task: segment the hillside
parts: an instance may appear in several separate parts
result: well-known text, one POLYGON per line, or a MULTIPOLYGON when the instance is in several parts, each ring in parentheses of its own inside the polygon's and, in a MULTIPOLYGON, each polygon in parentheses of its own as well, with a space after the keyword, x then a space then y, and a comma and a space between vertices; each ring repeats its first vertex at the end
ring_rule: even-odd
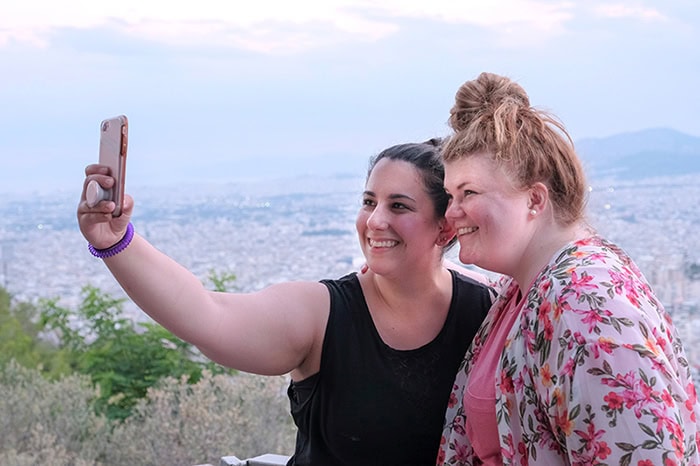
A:
POLYGON ((700 174, 700 138, 685 134, 672 129, 655 128, 636 132, 618 134, 606 138, 584 139, 576 142, 577 151, 585 163, 589 176, 594 177, 611 176, 617 178, 632 180, 652 177, 675 176, 696 173, 700 174))

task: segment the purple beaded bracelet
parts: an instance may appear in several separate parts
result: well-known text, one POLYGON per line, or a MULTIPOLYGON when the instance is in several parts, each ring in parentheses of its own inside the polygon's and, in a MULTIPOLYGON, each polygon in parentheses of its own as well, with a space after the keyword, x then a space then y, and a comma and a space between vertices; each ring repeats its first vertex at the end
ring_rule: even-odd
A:
POLYGON ((124 237, 119 241, 113 245, 108 248, 104 249, 99 249, 95 248, 92 244, 88 244, 88 248, 92 255, 98 258, 104 259, 105 258, 111 257, 123 251, 129 245, 133 238, 134 234, 134 228, 132 223, 128 223, 126 231, 124 237))

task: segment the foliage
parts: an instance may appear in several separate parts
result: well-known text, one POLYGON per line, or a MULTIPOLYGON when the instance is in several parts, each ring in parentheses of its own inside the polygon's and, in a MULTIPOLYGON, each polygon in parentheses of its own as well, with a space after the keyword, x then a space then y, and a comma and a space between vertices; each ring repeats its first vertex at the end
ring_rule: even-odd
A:
POLYGON ((233 284, 237 278, 236 274, 231 273, 217 272, 213 269, 210 269, 208 276, 208 280, 212 283, 214 291, 221 292, 228 292, 235 291, 236 287, 233 284))
POLYGON ((4 289, 0 287, 0 366, 7 364, 10 360, 15 360, 25 367, 40 368, 47 376, 54 377, 69 372, 69 368, 62 353, 40 338, 41 327, 37 322, 37 308, 29 303, 13 303, 10 294, 4 289))
POLYGON ((59 347, 70 353, 72 369, 80 373, 89 375, 100 388, 100 395, 96 403, 98 412, 106 414, 109 419, 125 419, 138 400, 146 395, 147 389, 163 378, 169 376, 180 377, 184 375, 191 382, 196 382, 201 376, 202 369, 207 368, 216 373, 228 372, 224 368, 204 359, 193 346, 179 339, 158 325, 151 323, 138 323, 124 316, 122 311, 123 299, 116 299, 91 286, 87 286, 82 289, 83 301, 76 311, 61 307, 55 299, 42 301, 41 308, 41 322, 45 330, 54 332, 59 342, 59 347))
POLYGON ((107 421, 93 412, 92 403, 97 394, 88 376, 72 375, 52 381, 45 379, 38 370, 24 368, 14 361, 0 366, 0 444, 0 464, 27 465, 43 464, 62 465, 76 464, 93 465, 103 448, 100 444, 107 431, 107 421))
MULTIPOLYGON (((0 406, 0 463, 18 466, 40 464, 88 466, 147 464, 191 465, 206 462, 217 464, 221 456, 232 455, 247 457, 269 452, 289 453, 293 451, 295 431, 284 392, 288 378, 238 374, 207 361, 195 348, 179 339, 157 324, 135 322, 123 315, 123 300, 113 298, 89 285, 82 290, 83 299, 77 310, 61 307, 57 299, 41 301, 38 307, 24 303, 12 305, 10 297, 0 286, 0 406)), ((229 291, 236 275, 211 273, 210 279, 216 291, 229 291)))
POLYGON ((286 377, 269 377, 244 374, 230 376, 203 371, 202 377, 196 384, 189 384, 186 375, 179 379, 167 378, 148 390, 145 398, 138 401, 131 416, 122 421, 109 422, 105 417, 95 414, 93 407, 97 394, 88 376, 73 375, 53 381, 46 380, 38 370, 24 368, 13 361, 0 368, 0 453, 0 464, 18 466, 42 464, 61 466, 191 465, 206 462, 217 465, 221 456, 235 455, 242 458, 271 452, 291 455, 294 447, 294 428, 283 391, 288 381, 286 377))
POLYGON ((268 377, 241 373, 235 376, 213 375, 206 370, 197 384, 188 384, 185 379, 166 378, 158 385, 149 389, 147 397, 138 403, 131 416, 117 426, 111 436, 108 455, 111 464, 122 466, 137 464, 144 465, 188 465, 204 463, 217 464, 221 456, 234 455, 243 458, 269 452, 289 454, 293 451, 295 429, 288 411, 288 403, 283 390, 288 380, 284 377, 268 377))

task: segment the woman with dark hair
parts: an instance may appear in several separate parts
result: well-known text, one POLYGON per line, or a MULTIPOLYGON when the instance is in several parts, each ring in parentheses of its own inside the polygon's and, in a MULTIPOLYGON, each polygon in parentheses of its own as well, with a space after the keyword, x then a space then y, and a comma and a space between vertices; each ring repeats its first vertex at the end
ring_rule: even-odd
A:
MULTIPOLYGON (((444 170, 435 141, 419 144, 404 144, 387 148, 371 161, 356 227, 367 266, 365 273, 352 273, 335 281, 278 283, 255 293, 218 293, 205 290, 198 278, 134 233, 130 221, 133 208, 133 198, 126 196, 121 217, 113 217, 114 202, 104 201, 89 208, 84 189, 77 213, 81 232, 130 297, 145 312, 177 336, 193 344, 215 362, 243 371, 267 375, 291 373, 292 382, 288 390, 293 418, 298 428, 296 450, 289 465, 424 465, 433 463, 439 446, 443 418, 457 367, 491 303, 489 287, 444 266, 443 251, 454 242, 454 232, 444 217, 448 200, 443 185, 444 170)), ((114 182, 105 166, 87 166, 84 187, 94 180, 107 190, 114 182)))

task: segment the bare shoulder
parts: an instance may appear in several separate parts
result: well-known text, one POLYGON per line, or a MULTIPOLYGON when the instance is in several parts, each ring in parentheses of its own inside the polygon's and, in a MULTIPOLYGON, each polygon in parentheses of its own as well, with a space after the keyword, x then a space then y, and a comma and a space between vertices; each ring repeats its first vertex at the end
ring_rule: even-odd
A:
POLYGON ((274 299, 284 299, 289 305, 299 305, 305 308, 312 308, 323 307, 327 308, 330 301, 329 293, 327 287, 320 282, 306 281, 291 281, 270 285, 259 292, 259 294, 267 296, 274 299))
POLYGON ((317 339, 323 334, 330 310, 330 294, 327 287, 320 282, 306 281, 291 281, 272 285, 256 293, 259 304, 271 312, 270 316, 275 319, 280 319, 286 322, 287 327, 298 333, 305 334, 307 339, 309 336, 308 331, 313 333, 312 339, 317 339))

